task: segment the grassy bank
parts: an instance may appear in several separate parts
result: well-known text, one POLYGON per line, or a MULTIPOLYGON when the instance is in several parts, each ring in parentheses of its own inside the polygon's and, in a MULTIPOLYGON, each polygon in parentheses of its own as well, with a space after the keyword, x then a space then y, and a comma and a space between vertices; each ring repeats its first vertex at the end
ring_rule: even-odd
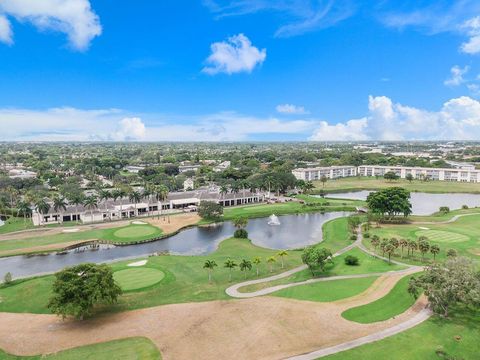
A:
POLYGON ((75 348, 48 355, 28 356, 14 356, 0 350, 0 359, 5 360, 38 360, 42 359, 51 360, 74 360, 97 359, 101 360, 106 359, 131 360, 131 359, 154 360, 161 360, 161 355, 157 348, 148 338, 136 337, 85 346, 75 348))
POLYGON ((413 328, 389 338, 322 358, 322 360, 355 360, 359 359, 370 360, 385 359, 387 355, 389 360, 427 360, 450 359, 462 359, 469 360, 478 359, 478 340, 480 336, 480 311, 457 310, 447 319, 436 316, 413 328))
POLYGON ((401 179, 394 181, 387 181, 382 178, 377 179, 374 177, 350 177, 332 180, 328 180, 325 184, 325 186, 319 181, 315 181, 316 191, 323 189, 327 192, 346 192, 364 190, 377 190, 395 186, 401 186, 412 192, 443 193, 480 193, 480 183, 451 182, 445 181, 423 181, 415 180, 411 182, 401 179))
MULTIPOLYGON (((273 265, 273 273, 270 272, 266 262, 267 257, 276 256, 278 251, 257 247, 248 240, 231 238, 220 243, 218 250, 208 256, 161 256, 149 257, 145 268, 157 269, 164 273, 163 279, 159 282, 135 291, 130 291, 122 295, 118 304, 108 309, 108 311, 121 311, 149 307, 164 304, 229 299, 224 290, 233 283, 243 281, 245 276, 237 267, 232 274, 232 282, 229 282, 229 271, 223 267, 225 261, 230 258, 238 263, 243 259, 251 260, 255 257, 260 257, 262 262, 259 266, 260 278, 285 271, 301 264, 300 251, 289 251, 285 259, 285 268, 281 269, 280 260, 273 265), (218 266, 214 271, 212 284, 208 282, 208 273, 202 268, 206 259, 215 260, 218 266)), ((14 312, 49 313, 46 305, 50 296, 51 287, 54 279, 53 275, 16 281, 11 285, 0 285, 0 311, 14 312)), ((126 265, 133 261, 124 261, 110 265, 114 271, 133 269, 126 265)), ((247 273, 247 279, 257 278, 254 268, 247 273)))
POLYGON ((406 276, 399 281, 387 295, 371 303, 350 309, 341 314, 345 319, 361 323, 370 323, 387 320, 404 312, 414 304, 415 300, 408 292, 408 283, 411 277, 412 276, 406 276))
POLYGON ((328 302, 348 298, 361 293, 373 284, 377 277, 373 276, 367 278, 339 280, 326 282, 320 282, 312 284, 302 285, 284 289, 276 292, 270 295, 295 299, 299 300, 323 302, 328 302))

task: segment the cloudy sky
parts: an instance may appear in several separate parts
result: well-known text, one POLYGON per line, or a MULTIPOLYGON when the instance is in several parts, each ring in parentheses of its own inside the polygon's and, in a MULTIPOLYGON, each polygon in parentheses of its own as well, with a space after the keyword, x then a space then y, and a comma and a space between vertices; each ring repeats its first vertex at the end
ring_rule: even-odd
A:
POLYGON ((164 0, 160 1, 102 0, 0 0, 0 140, 111 141, 190 141, 307 140, 316 141, 456 139, 480 140, 480 2, 476 0, 277 0, 164 0))

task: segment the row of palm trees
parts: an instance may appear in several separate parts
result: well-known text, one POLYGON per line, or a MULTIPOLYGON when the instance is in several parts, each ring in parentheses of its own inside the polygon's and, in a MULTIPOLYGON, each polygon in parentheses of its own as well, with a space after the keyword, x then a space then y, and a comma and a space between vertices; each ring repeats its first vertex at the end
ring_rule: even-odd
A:
MULTIPOLYGON (((122 200, 126 197, 135 205, 135 213, 137 213, 137 204, 146 198, 150 203, 153 197, 158 201, 158 214, 160 217, 161 207, 161 203, 168 199, 169 189, 163 185, 148 186, 141 192, 132 188, 118 188, 111 191, 105 189, 101 189, 96 193, 99 195, 92 195, 86 196, 82 193, 77 193, 65 196, 57 194, 50 199, 44 197, 33 199, 29 199, 25 198, 17 203, 17 212, 19 216, 23 216, 26 224, 26 219, 32 215, 32 208, 42 215, 46 215, 52 207, 62 218, 67 209, 67 205, 72 205, 76 208, 74 214, 77 222, 79 221, 79 206, 84 206, 89 212, 93 223, 93 212, 103 202, 106 212, 108 209, 108 200, 122 200)), ((123 214, 123 202, 120 202, 120 213, 123 214)), ((148 207, 148 215, 150 215, 150 210, 148 207)))
MULTIPOLYGON (((227 268, 229 271, 229 283, 232 279, 232 272, 237 266, 244 274, 245 280, 247 277, 247 272, 252 270, 254 265, 256 269, 256 274, 258 278, 260 271, 259 266, 262 262, 262 258, 257 256, 252 260, 242 259, 238 264, 233 260, 229 258, 224 262, 224 268, 227 268)), ((203 268, 208 271, 208 279, 211 284, 212 279, 212 275, 214 270, 218 265, 215 260, 209 260, 211 259, 205 261, 203 268)), ((270 272, 273 272, 273 265, 277 262, 277 258, 275 256, 271 256, 265 259, 265 260, 269 267, 270 272)), ((288 252, 286 250, 282 250, 277 253, 277 255, 281 260, 281 266, 283 270, 285 264, 284 259, 285 256, 288 256, 288 252)))
POLYGON ((382 252, 382 256, 388 255, 388 258, 390 262, 391 256, 395 254, 396 250, 400 248, 401 252, 401 257, 404 258, 404 250, 408 251, 407 252, 407 257, 413 256, 415 251, 417 250, 421 253, 422 261, 423 261, 425 256, 429 251, 433 256, 435 261, 436 256, 440 251, 440 247, 436 244, 430 244, 427 237, 421 235, 417 240, 409 239, 398 239, 394 237, 389 239, 385 238, 381 240, 377 235, 373 235, 370 241, 376 252, 378 246, 382 252))

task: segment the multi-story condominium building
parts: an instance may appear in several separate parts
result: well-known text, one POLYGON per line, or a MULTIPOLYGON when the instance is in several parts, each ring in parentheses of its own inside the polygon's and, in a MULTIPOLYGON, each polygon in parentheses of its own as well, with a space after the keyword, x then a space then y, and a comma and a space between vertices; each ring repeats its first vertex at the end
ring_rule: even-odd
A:
POLYGON ((195 210, 201 201, 211 201, 220 204, 225 207, 257 203, 265 201, 265 194, 258 192, 253 193, 245 189, 245 191, 241 190, 237 193, 230 192, 226 194, 220 193, 218 188, 170 193, 165 201, 157 201, 153 196, 145 197, 142 201, 135 204, 126 197, 115 201, 111 199, 99 202, 97 207, 93 209, 86 208, 82 205, 67 205, 66 210, 62 211, 56 211, 51 205, 48 213, 42 214, 33 210, 32 219, 35 226, 53 223, 60 223, 68 221, 78 221, 84 223, 90 223, 114 220, 126 219, 141 216, 151 216, 159 214, 163 212, 173 212, 185 210, 195 210))
POLYGON ((356 176, 357 172, 357 168, 354 166, 333 166, 331 167, 303 168, 293 169, 292 174, 299 180, 309 181, 320 180, 324 176, 329 179, 332 179, 345 177, 356 176))
POLYGON ((480 182, 480 170, 449 168, 433 168, 417 167, 395 166, 364 165, 363 165, 358 167, 358 171, 357 172, 359 176, 383 176, 388 172, 393 172, 401 178, 405 179, 409 173, 412 175, 414 179, 422 179, 446 181, 473 182, 480 182))

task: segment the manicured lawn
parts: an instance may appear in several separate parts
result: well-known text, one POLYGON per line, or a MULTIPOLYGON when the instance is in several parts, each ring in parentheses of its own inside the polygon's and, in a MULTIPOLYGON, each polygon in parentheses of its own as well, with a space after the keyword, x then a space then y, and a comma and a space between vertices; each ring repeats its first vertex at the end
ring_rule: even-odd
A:
POLYGON ((378 278, 372 275, 372 277, 356 279, 350 279, 322 282, 297 286, 281 290, 270 295, 276 296, 301 300, 323 302, 328 302, 346 298, 359 294, 366 290, 378 278))
POLYGON ((22 218, 11 217, 4 222, 6 223, 2 226, 0 226, 0 234, 4 234, 10 232, 18 231, 28 229, 30 229, 34 227, 32 222, 30 219, 26 219, 26 221, 22 218))
POLYGON ((374 177, 351 177, 347 178, 344 178, 332 180, 328 180, 323 188, 323 184, 319 181, 314 182, 317 191, 323 189, 327 192, 343 192, 363 190, 376 190, 396 186, 400 186, 405 188, 410 191, 437 193, 451 193, 455 192, 462 193, 480 193, 480 183, 451 182, 445 181, 430 181, 426 182, 417 180, 410 182, 406 180, 402 179, 395 181, 387 181, 382 178, 377 179, 374 177))
POLYGON ((348 219, 345 217, 334 219, 329 221, 323 225, 323 242, 322 240, 321 245, 329 249, 334 253, 352 244, 353 240, 350 240, 350 236, 348 224, 348 219))
MULTIPOLYGON (((455 222, 444 224, 416 224, 416 223, 400 225, 383 225, 379 228, 372 226, 369 232, 371 236, 375 234, 382 238, 392 238, 392 237, 417 240, 420 235, 425 235, 432 244, 437 244, 441 249, 440 253, 436 256, 437 260, 445 260, 447 250, 451 248, 456 249, 459 255, 466 256, 475 259, 480 260, 480 214, 461 217, 455 222)), ((394 258, 404 262, 415 264, 422 264, 421 255, 417 250, 413 256, 407 257, 404 249, 404 258, 401 258, 401 250, 397 250, 394 258)), ((433 255, 429 253, 424 256, 427 261, 433 261, 433 255)), ((369 239, 364 239, 362 242, 373 250, 369 239)), ((380 252, 378 247, 376 251, 380 252)))
MULTIPOLYGON (((274 270, 271 274, 265 260, 271 256, 275 256, 279 251, 254 246, 249 240, 232 238, 221 242, 217 251, 207 256, 180 256, 166 255, 149 257, 145 267, 162 271, 165 275, 162 281, 146 288, 125 293, 121 297, 118 304, 108 309, 108 311, 119 311, 142 308, 165 304, 225 299, 229 299, 225 292, 227 287, 236 282, 244 281, 244 275, 238 268, 234 269, 232 282, 228 282, 228 269, 223 267, 225 261, 230 258, 238 263, 243 259, 251 260, 258 255, 263 260, 259 267, 261 277, 282 272, 301 264, 300 251, 288 251, 288 256, 285 257, 285 269, 281 268, 280 261, 274 264, 274 270), (208 283, 208 275, 203 266, 206 259, 215 260, 218 266, 214 271, 212 283, 208 283)), ((16 312, 49 313, 46 305, 50 296, 51 287, 54 276, 45 276, 31 279, 15 281, 11 286, 0 285, 0 311, 16 312)), ((127 265, 134 260, 132 260, 111 264, 114 271, 130 269, 127 265)), ((247 275, 247 279, 257 278, 254 268, 247 275)))
POLYGON ((114 243, 122 242, 126 242, 126 243, 146 240, 158 237, 162 235, 162 231, 160 228, 150 225, 144 225, 132 224, 125 227, 119 228, 107 229, 103 231, 100 235, 100 239, 110 241, 114 243))
POLYGON ((0 359, 5 360, 35 360, 39 359, 62 360, 105 360, 109 359, 122 360, 142 359, 143 360, 161 360, 161 355, 157 348, 149 339, 140 337, 136 337, 79 347, 59 352, 55 354, 21 357, 8 354, 0 350, 0 359))
POLYGON ((386 296, 368 304, 350 309, 342 313, 342 315, 345 319, 361 323, 369 323, 387 320, 404 312, 414 304, 415 300, 408 292, 408 283, 411 276, 406 276, 400 280, 386 296))
MULTIPOLYGON (((355 248, 342 255, 334 258, 334 264, 328 264, 324 273, 315 272, 315 276, 332 276, 357 274, 378 273, 403 269, 404 267, 384 261, 366 254, 358 248, 355 248), (360 264, 357 266, 349 266, 344 263, 344 258, 349 255, 358 257, 360 264)), ((301 282, 313 278, 311 271, 307 269, 285 278, 265 283, 246 286, 239 289, 242 292, 250 292, 277 285, 295 282, 301 282)))
POLYGON ((117 283, 122 289, 123 291, 127 291, 136 290, 148 287, 158 283, 164 278, 164 273, 160 270, 149 268, 131 268, 129 269, 120 270, 114 273, 114 278, 117 283))
POLYGON ((476 312, 464 310, 457 310, 448 320, 436 316, 413 328, 389 338, 322 358, 322 360, 376 360, 380 359, 399 360, 423 360, 456 359, 472 360, 479 358, 480 321, 480 312, 476 312))

